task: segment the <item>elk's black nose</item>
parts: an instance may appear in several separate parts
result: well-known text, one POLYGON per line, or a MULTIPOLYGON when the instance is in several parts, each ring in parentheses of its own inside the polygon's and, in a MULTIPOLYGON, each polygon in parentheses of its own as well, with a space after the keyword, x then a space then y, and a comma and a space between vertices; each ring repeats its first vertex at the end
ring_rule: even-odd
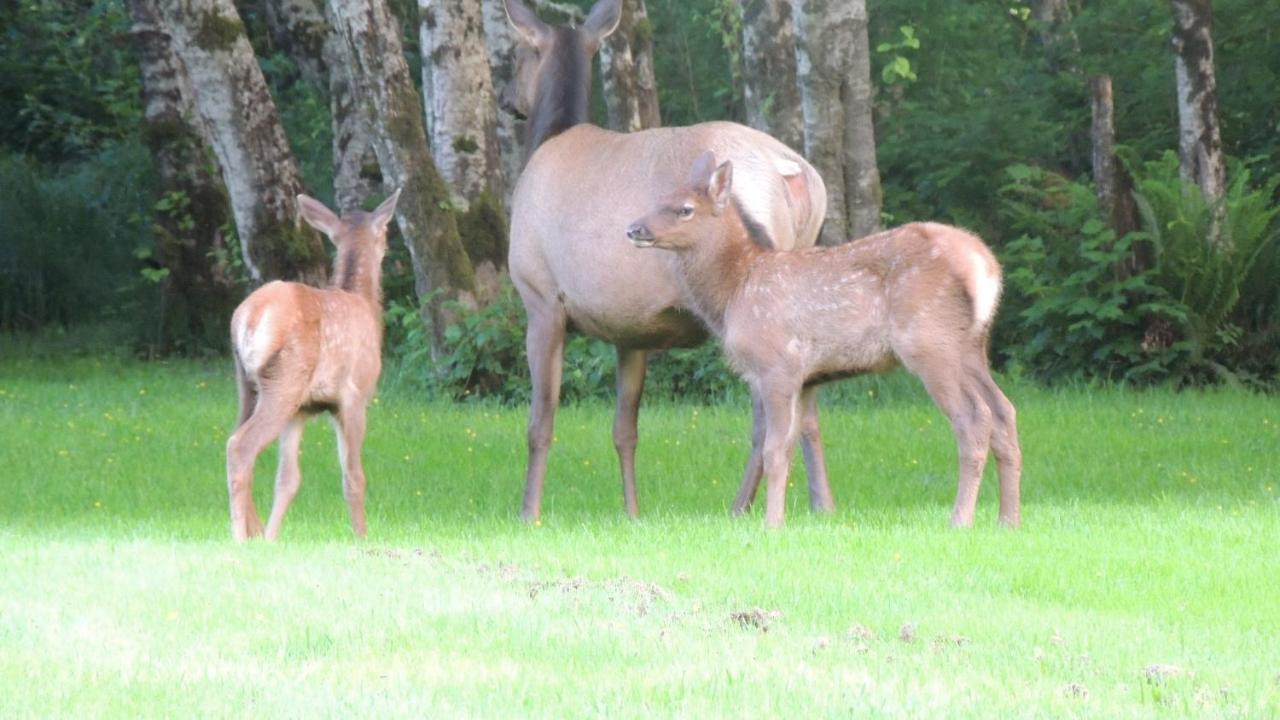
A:
POLYGON ((627 228, 627 236, 634 242, 651 242, 655 239, 648 227, 641 223, 635 223, 627 228))

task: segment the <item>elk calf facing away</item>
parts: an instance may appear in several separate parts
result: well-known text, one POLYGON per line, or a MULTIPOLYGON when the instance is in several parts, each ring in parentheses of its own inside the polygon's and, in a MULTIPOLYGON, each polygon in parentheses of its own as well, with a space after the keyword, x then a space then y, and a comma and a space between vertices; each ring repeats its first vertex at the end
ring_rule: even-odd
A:
MULTIPOLYGON (((635 246, 674 250, 686 294, 693 308, 721 339, 727 356, 764 403, 763 463, 767 480, 766 523, 780 526, 789 465, 806 397, 825 381, 903 365, 918 377, 950 421, 959 448, 959 487, 951 521, 956 526, 972 525, 981 477, 989 451, 994 449, 999 471, 1001 523, 1016 527, 1020 521, 1019 493, 1021 462, 1014 407, 993 381, 987 357, 987 342, 1002 285, 998 262, 980 239, 960 229, 933 223, 913 223, 843 245, 770 253, 754 242, 761 232, 730 195, 732 163, 717 166, 710 152, 697 158, 687 185, 670 194, 658 207, 626 230, 635 246)), ((743 492, 748 503, 756 488, 744 485, 743 492)))
POLYGON ((329 237, 337 249, 332 286, 324 290, 298 283, 274 281, 256 290, 236 309, 231 322, 231 337, 240 403, 239 420, 227 443, 227 471, 232 535, 238 542, 264 533, 251 495, 255 459, 270 442, 279 436, 279 462, 272 509, 265 531, 266 539, 275 539, 301 481, 298 456, 305 419, 321 410, 331 412, 337 436, 344 491, 355 535, 363 537, 366 532, 364 505, 365 477, 360 458, 366 423, 366 406, 379 378, 382 330, 381 263, 386 251, 386 232, 399 194, 398 190, 372 213, 355 212, 339 218, 317 200, 299 194, 297 203, 303 219, 329 237))

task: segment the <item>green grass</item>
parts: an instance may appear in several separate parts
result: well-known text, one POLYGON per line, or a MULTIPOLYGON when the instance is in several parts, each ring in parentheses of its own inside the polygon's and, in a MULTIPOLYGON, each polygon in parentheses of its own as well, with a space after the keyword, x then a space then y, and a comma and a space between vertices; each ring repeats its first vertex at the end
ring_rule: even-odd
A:
MULTIPOLYGON (((1280 402, 1232 391, 1185 393, 1007 387, 1019 410, 1025 460, 1023 530, 995 529, 994 478, 989 471, 975 530, 946 528, 954 490, 954 447, 944 421, 909 378, 851 385, 823 409, 836 515, 810 516, 800 473, 790 493, 787 528, 766 532, 758 517, 734 521, 726 514, 746 454, 747 407, 659 404, 643 410, 639 458, 641 521, 624 520, 605 404, 562 409, 550 466, 543 522, 532 528, 515 521, 524 465, 524 409, 425 403, 387 391, 372 410, 366 454, 370 537, 353 541, 342 502, 332 431, 313 421, 304 444, 303 487, 277 544, 233 545, 228 529, 222 451, 236 405, 227 367, 217 365, 7 359, 0 366, 0 717, 564 717, 568 716, 1131 717, 1280 715, 1280 402)), ((268 453, 258 465, 258 508, 267 511, 275 457, 268 453)))

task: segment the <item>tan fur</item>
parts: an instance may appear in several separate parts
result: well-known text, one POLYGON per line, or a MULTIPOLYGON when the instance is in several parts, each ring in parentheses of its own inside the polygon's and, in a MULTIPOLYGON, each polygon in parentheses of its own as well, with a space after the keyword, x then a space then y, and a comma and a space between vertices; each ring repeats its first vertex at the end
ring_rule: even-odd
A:
MULTIPOLYGON (((781 525, 788 466, 799 426, 796 410, 811 387, 831 379, 890 369, 900 363, 918 376, 951 422, 960 453, 959 490, 951 522, 960 527, 972 524, 980 479, 989 448, 995 451, 1000 471, 1000 521, 1015 526, 1020 522, 1019 497, 1021 462, 1014 408, 991 379, 986 347, 1000 287, 999 264, 981 239, 960 229, 935 223, 914 223, 837 246, 769 254, 749 241, 741 215, 723 197, 736 179, 736 169, 729 161, 716 168, 710 154, 699 159, 689 180, 629 228, 636 246, 668 249, 694 308, 722 340, 729 360, 762 398, 765 413, 764 464, 768 480, 766 522, 781 525)), ((747 504, 756 488, 743 486, 747 504)))
MULTIPOLYGON (((764 227, 775 247, 786 250, 814 245, 826 212, 826 189, 819 175, 803 157, 768 135, 735 123, 717 122, 620 134, 586 124, 585 108, 589 74, 569 73, 585 83, 576 88, 550 70, 557 60, 589 68, 589 56, 608 32, 620 7, 618 0, 598 0, 581 29, 548 26, 517 0, 506 0, 507 14, 524 40, 518 59, 517 82, 503 91, 503 107, 529 116, 529 126, 538 139, 541 127, 549 138, 535 149, 513 193, 508 269, 529 315, 526 343, 533 389, 528 436, 528 460, 522 517, 531 521, 540 516, 542 489, 558 397, 566 332, 573 328, 616 345, 618 353, 618 402, 613 434, 622 472, 626 512, 637 515, 634 475, 636 421, 648 351, 703 343, 707 330, 689 310, 672 259, 632 248, 623 235, 627 222, 650 208, 666 190, 682 181, 694 156, 710 147, 740 167, 737 198, 764 227), (563 97, 578 103, 575 109, 546 101, 563 97)), ((831 508, 813 403, 804 413, 814 431, 804 435, 812 504, 819 509, 831 508)), ((759 474, 758 464, 748 464, 746 479, 759 474)))
POLYGON ((382 324, 380 265, 386 250, 386 232, 399 192, 372 213, 354 213, 339 219, 316 200, 300 195, 298 199, 300 211, 305 220, 331 237, 337 249, 333 287, 320 289, 293 282, 272 281, 255 291, 236 309, 231 322, 231 334, 240 399, 240 417, 227 445, 227 471, 233 537, 240 542, 265 531, 252 500, 253 467, 258 455, 273 439, 280 438, 279 466, 272 510, 265 532, 267 540, 277 538, 286 512, 301 483, 298 454, 305 417, 320 411, 332 412, 338 436, 344 487, 355 533, 362 537, 366 531, 363 502, 365 479, 360 457, 365 430, 366 406, 380 375, 382 324))

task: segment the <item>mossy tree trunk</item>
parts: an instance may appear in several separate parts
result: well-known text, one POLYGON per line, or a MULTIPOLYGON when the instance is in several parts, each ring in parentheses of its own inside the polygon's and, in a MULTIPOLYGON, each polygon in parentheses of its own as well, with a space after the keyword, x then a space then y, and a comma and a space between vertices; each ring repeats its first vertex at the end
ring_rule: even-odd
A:
POLYGON ((323 0, 264 0, 264 13, 273 43, 292 60, 305 80, 323 93, 328 91, 328 70, 324 50, 324 46, 330 33, 325 17, 323 0))
POLYGON ((228 319, 238 300, 238 288, 228 265, 222 229, 228 219, 227 198, 207 154, 207 147, 193 107, 189 83, 159 18, 156 0, 129 0, 131 32, 139 58, 145 119, 144 135, 153 158, 161 194, 151 229, 154 237, 154 258, 163 271, 158 278, 162 294, 154 337, 147 340, 153 351, 164 354, 225 345, 228 319))
MULTIPOLYGON (((1225 190, 1225 174, 1218 115, 1213 38, 1213 18, 1211 0, 1170 0, 1174 22, 1172 40, 1174 53, 1178 108, 1180 171, 1184 181, 1196 184, 1210 203, 1218 203, 1225 190)), ((1229 238, 1225 238, 1221 230, 1222 209, 1218 207, 1207 242, 1221 250, 1230 251, 1229 238)))
POLYGON ((247 38, 243 24, 231 0, 173 0, 159 4, 160 15, 191 82, 195 107, 206 125, 228 194, 240 241, 244 263, 254 283, 275 279, 293 279, 315 284, 326 283, 328 261, 319 234, 296 223, 296 195, 304 189, 274 103, 247 38))
POLYGON ((653 34, 644 0, 624 0, 618 29, 604 41, 600 49, 602 77, 609 127, 620 132, 629 132, 661 126, 661 121, 653 63, 653 34))
POLYGON ((881 193, 874 139, 867 12, 865 0, 796 0, 795 9, 797 36, 797 72, 800 83, 804 116, 806 155, 824 178, 830 198, 837 199, 830 203, 820 242, 829 245, 866 235, 879 228, 881 193))
POLYGON ((739 0, 742 13, 742 52, 744 87, 744 100, 747 124, 777 138, 799 152, 804 152, 804 135, 803 114, 796 70, 796 43, 791 2, 787 0, 739 0))
POLYGON ((415 276, 415 289, 424 306, 437 351, 442 345, 444 328, 453 319, 445 304, 454 300, 470 306, 475 306, 475 273, 461 243, 455 216, 451 209, 449 188, 438 170, 428 149, 422 115, 422 105, 403 54, 399 25, 383 0, 328 0, 330 14, 342 40, 344 60, 357 90, 358 106, 364 110, 373 130, 373 144, 387 189, 404 188, 395 213, 401 234, 410 252, 415 276))

